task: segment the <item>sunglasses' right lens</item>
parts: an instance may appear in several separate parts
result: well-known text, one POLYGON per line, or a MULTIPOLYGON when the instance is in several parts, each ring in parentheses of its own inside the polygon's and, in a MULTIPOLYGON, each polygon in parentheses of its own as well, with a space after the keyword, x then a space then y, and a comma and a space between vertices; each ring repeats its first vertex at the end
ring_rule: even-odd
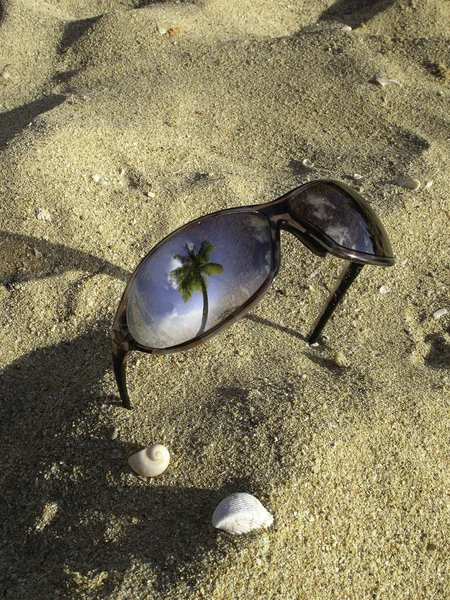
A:
POLYGON ((158 349, 176 346, 192 340, 218 325, 234 313, 254 295, 268 278, 272 263, 272 251, 269 221, 258 212, 234 212, 215 215, 174 233, 148 255, 138 269, 129 292, 127 319, 129 330, 136 342, 146 347, 158 349))

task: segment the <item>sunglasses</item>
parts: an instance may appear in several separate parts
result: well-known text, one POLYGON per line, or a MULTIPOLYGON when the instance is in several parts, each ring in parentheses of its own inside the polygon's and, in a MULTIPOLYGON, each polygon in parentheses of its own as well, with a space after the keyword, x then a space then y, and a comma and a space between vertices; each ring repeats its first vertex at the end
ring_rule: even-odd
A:
POLYGON ((309 344, 314 343, 336 307, 365 264, 391 266, 395 261, 388 237, 382 224, 369 206, 357 192, 342 182, 327 179, 309 182, 268 203, 224 210, 201 217, 179 228, 156 245, 141 261, 128 283, 118 309, 112 329, 113 366, 123 406, 131 408, 126 382, 126 363, 129 352, 135 350, 156 354, 173 353, 191 348, 210 338, 242 316, 262 298, 276 277, 280 264, 280 229, 290 232, 313 253, 322 257, 329 253, 347 261, 334 288, 306 339, 309 344))

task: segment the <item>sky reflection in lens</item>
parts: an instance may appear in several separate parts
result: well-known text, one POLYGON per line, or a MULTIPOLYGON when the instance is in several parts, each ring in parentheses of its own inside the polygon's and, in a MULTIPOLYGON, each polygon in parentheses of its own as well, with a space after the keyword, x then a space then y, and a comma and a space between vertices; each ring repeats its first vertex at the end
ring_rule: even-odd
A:
POLYGON ((214 216, 173 235, 143 262, 134 280, 130 291, 127 312, 128 327, 133 337, 138 343, 151 348, 166 348, 187 342, 217 325, 249 299, 260 287, 268 276, 271 265, 270 227, 267 218, 258 213, 242 213, 238 212, 214 216))
POLYGON ((337 244, 344 248, 377 256, 389 257, 393 256, 389 241, 383 226, 379 220, 362 198, 358 201, 354 192, 353 196, 331 183, 319 182, 299 191, 288 203, 289 211, 298 218, 315 226, 337 244))

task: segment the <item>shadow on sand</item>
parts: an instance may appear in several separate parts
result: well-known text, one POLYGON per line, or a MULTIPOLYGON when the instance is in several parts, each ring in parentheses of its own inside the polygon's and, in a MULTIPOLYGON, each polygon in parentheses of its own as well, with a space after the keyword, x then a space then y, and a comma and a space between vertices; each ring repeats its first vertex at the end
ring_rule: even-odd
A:
POLYGON ((0 591, 5 597, 34 598, 74 597, 87 585, 97 582, 95 589, 89 588, 90 597, 109 598, 122 583, 125 572, 136 558, 149 565, 153 579, 142 583, 142 591, 135 590, 135 597, 146 597, 145 592, 162 594, 182 575, 184 579, 195 576, 209 551, 221 554, 217 544, 218 537, 211 525, 211 515, 219 500, 237 486, 236 482, 227 483, 227 489, 215 490, 164 486, 157 482, 144 483, 138 480, 128 487, 116 485, 121 474, 130 472, 126 459, 137 450, 133 445, 111 439, 110 431, 99 424, 99 415, 107 413, 112 403, 120 406, 119 398, 111 399, 103 394, 99 383, 110 368, 109 322, 101 322, 74 340, 39 349, 15 360, 1 373, 1 472, 4 566, 0 591), (45 512, 56 506, 55 515, 45 523, 45 512))

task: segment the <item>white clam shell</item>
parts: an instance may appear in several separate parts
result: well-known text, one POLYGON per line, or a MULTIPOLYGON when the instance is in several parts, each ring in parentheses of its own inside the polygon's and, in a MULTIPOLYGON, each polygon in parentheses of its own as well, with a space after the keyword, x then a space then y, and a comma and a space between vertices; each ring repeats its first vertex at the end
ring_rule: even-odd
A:
POLYGON ((170 454, 167 448, 159 443, 154 445, 151 445, 131 456, 128 460, 130 467, 138 474, 145 477, 156 477, 165 471, 170 461, 170 454))
POLYGON ((374 77, 372 81, 382 87, 392 85, 400 87, 402 87, 402 84, 396 80, 386 78, 382 77, 374 77))
POLYGON ((406 177, 408 178, 400 179, 396 179, 391 182, 394 185, 413 190, 417 190, 419 189, 421 185, 420 181, 411 177, 406 177))
POLYGON ((302 160, 302 165, 307 168, 311 168, 310 169, 314 168, 314 164, 312 161, 307 158, 306 158, 302 160))
POLYGON ((225 531, 232 534, 243 534, 255 530, 268 528, 273 522, 273 517, 264 507, 259 500, 250 494, 246 493, 234 493, 221 501, 215 510, 212 519, 212 523, 214 527, 225 531))

